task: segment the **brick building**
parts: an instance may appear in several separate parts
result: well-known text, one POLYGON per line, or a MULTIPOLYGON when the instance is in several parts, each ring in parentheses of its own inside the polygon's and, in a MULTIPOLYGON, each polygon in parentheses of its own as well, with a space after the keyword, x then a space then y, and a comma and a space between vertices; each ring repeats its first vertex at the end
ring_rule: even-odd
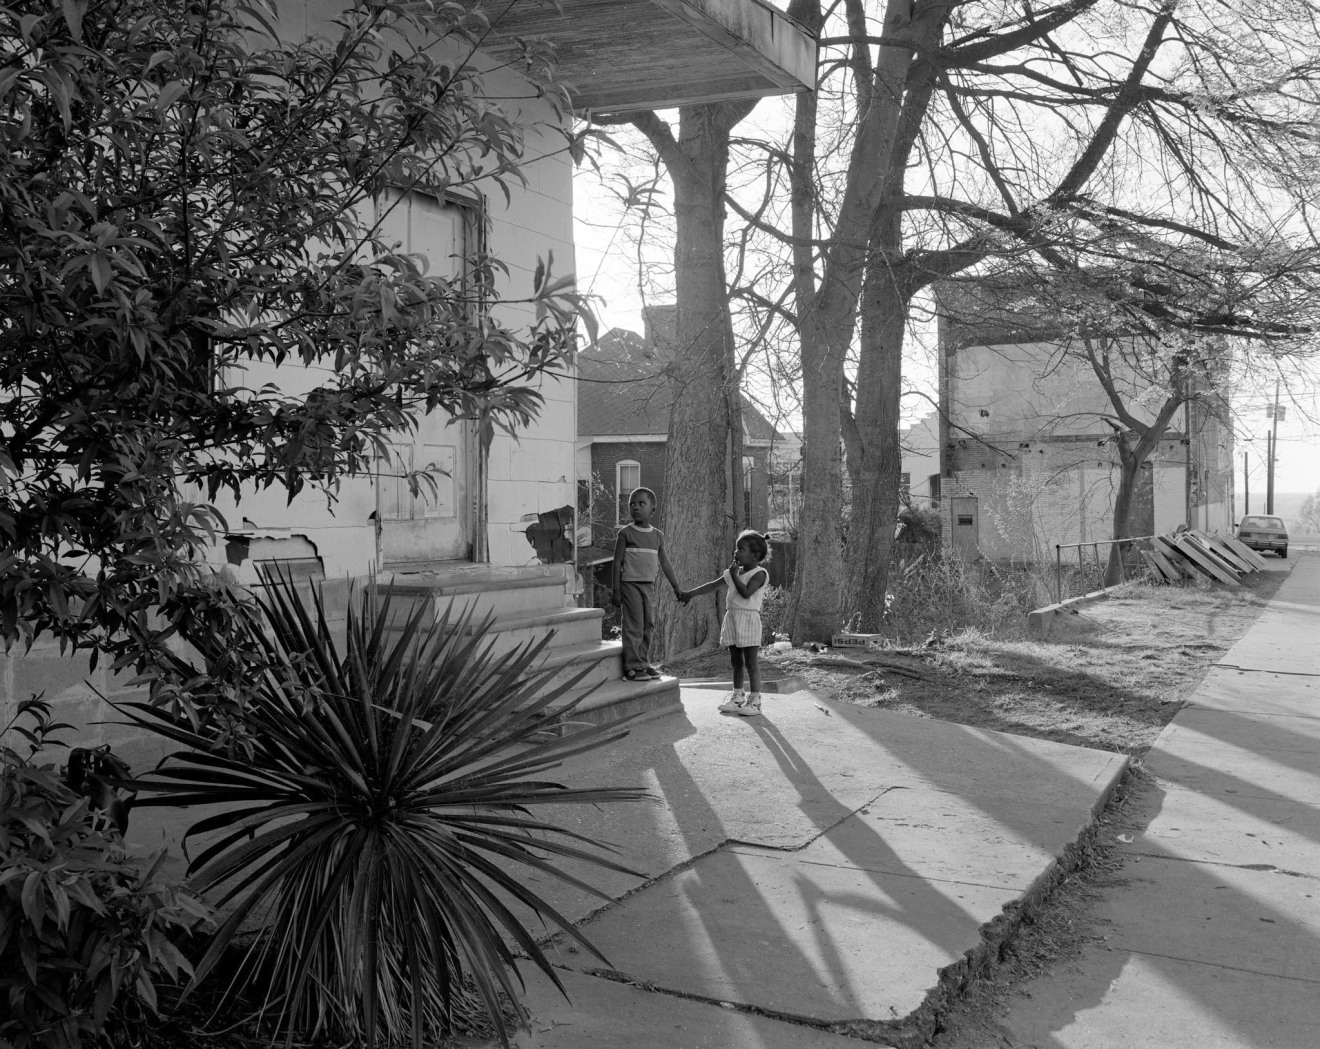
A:
MULTIPOLYGON (((1105 421, 1114 411, 1089 364, 1067 351, 1064 333, 1050 331, 1026 306, 1022 315, 1014 314, 1002 294, 987 295, 982 281, 949 281, 939 285, 940 495, 946 536, 958 555, 1029 564, 1055 558, 1055 546, 1112 539, 1112 513, 1121 472, 1113 427, 1105 421)), ((1233 438, 1225 399, 1208 388, 1180 409, 1142 470, 1135 498, 1132 534, 1164 533, 1183 523, 1208 531, 1231 531, 1233 520, 1233 438)), ((1154 387, 1131 367, 1117 366, 1114 377, 1131 412, 1144 422, 1153 418, 1145 406, 1154 387)), ((1126 338, 1124 357, 1135 357, 1136 336, 1126 338)))
MULTIPOLYGON (((614 328, 578 355, 578 424, 577 457, 580 569, 612 558, 615 529, 627 520, 627 496, 633 489, 642 485, 656 491, 659 507, 655 523, 663 528, 666 503, 664 477, 666 442, 675 391, 666 371, 675 307, 669 306, 644 309, 645 335, 614 328)), ((773 427, 745 397, 743 401, 744 453, 740 482, 730 486, 730 499, 741 499, 739 517, 753 527, 766 531, 769 517, 768 483, 771 448, 779 438, 773 427)))

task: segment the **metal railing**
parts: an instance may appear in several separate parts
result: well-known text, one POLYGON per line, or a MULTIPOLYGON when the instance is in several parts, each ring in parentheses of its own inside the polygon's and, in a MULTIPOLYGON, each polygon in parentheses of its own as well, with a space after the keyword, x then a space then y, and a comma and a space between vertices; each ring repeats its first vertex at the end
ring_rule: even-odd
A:
MULTIPOLYGON (((1078 571, 1085 571, 1083 549, 1092 547, 1095 557, 1095 563, 1100 572, 1101 590, 1108 592, 1105 583, 1105 567, 1100 563, 1099 545, 1110 546, 1154 539, 1154 535, 1068 544, 1055 544, 1056 554, 1056 602, 1062 602, 1062 550, 1076 548, 1078 552, 1078 571)), ((1121 555, 1117 560, 1122 580, 1126 582, 1126 567, 1121 555)))

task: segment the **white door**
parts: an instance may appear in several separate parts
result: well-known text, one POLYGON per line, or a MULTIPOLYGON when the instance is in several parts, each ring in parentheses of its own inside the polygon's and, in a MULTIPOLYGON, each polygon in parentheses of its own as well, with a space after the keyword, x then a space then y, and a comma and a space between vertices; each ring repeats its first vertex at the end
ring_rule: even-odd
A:
POLYGON ((955 555, 965 560, 975 560, 979 555, 979 501, 977 497, 952 497, 949 502, 953 521, 952 544, 955 555))
MULTIPOLYGON (((380 524, 380 560, 383 568, 440 560, 471 560, 475 513, 473 478, 475 474, 472 427, 438 410, 421 417, 415 434, 401 433, 395 443, 396 461, 379 465, 377 512, 380 524), (432 479, 414 496, 401 471, 427 469, 432 479)), ((378 204, 382 237, 388 242, 400 242, 404 253, 427 255, 431 274, 458 278, 467 252, 466 233, 469 215, 463 207, 425 194, 387 191, 378 204)))

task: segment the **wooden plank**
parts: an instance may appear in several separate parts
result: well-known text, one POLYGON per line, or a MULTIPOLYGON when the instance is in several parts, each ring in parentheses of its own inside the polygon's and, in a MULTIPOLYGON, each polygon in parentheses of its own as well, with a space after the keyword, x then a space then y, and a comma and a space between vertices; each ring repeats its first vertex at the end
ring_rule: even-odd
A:
POLYGON ((1156 536, 1152 546, 1160 550, 1179 571, 1188 578, 1193 580, 1213 578, 1209 573, 1203 570, 1179 550, 1172 536, 1156 536))
POLYGON ((1257 571, 1257 567, 1231 548, 1218 534, 1210 536, 1202 536, 1203 541, 1213 550, 1237 570, 1248 573, 1257 571))
POLYGON ((1219 581, 1231 585, 1236 585, 1239 581, 1238 574, 1226 567, 1218 558, 1204 552, 1193 539, 1179 535, 1174 540, 1177 550, 1195 564, 1197 568, 1219 581))
POLYGON ((1140 550, 1139 553, 1141 558, 1146 565, 1155 581, 1165 583, 1172 583, 1177 577, 1171 567, 1167 569, 1160 564, 1155 553, 1147 550, 1140 550))
POLYGON ((1182 534, 1180 538, 1192 542, 1218 566, 1226 568, 1237 576, 1249 570, 1245 566, 1241 566, 1233 556, 1214 547, 1206 535, 1194 530, 1182 534))
POLYGON ((1170 582, 1181 582, 1184 577, 1177 565, 1171 560, 1157 547, 1153 545, 1149 551, 1142 551, 1148 553, 1168 578, 1170 582))
POLYGON ((1186 579, 1194 581, 1203 580, 1209 581, 1213 578, 1170 544, 1163 551, 1170 562, 1186 579))
POLYGON ((1253 550, 1235 536, 1221 536, 1223 541, 1247 560, 1259 569, 1264 569, 1267 565, 1262 556, 1257 552, 1253 550))

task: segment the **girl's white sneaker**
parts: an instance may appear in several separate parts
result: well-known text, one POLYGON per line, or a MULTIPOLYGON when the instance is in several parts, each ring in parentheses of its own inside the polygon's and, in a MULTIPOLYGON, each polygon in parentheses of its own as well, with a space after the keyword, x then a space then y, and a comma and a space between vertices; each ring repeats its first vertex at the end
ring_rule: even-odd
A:
POLYGON ((739 715, 747 717, 760 715, 762 713, 761 708, 761 702, 762 696, 758 693, 753 693, 735 710, 739 715))
POLYGON ((743 704, 746 700, 746 694, 744 690, 739 689, 731 692, 725 702, 719 705, 718 710, 725 713, 741 713, 743 704))

